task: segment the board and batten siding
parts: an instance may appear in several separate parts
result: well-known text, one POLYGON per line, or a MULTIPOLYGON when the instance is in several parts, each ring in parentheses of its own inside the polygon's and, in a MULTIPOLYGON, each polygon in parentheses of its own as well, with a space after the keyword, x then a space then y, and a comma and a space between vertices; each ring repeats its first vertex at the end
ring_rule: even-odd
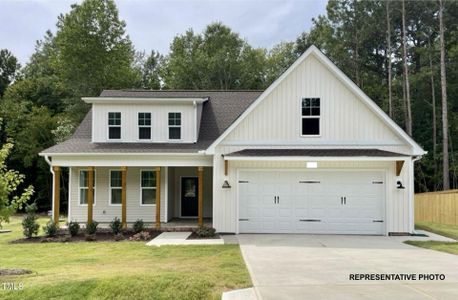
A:
POLYGON ((168 112, 181 112, 181 140, 173 140, 174 143, 179 142, 184 142, 188 143, 197 141, 197 127, 198 108, 192 104, 178 104, 172 103, 166 104, 94 104, 92 106, 92 142, 171 142, 168 138, 168 112), (121 112, 121 140, 108 140, 108 112, 121 112), (147 112, 151 113, 151 124, 152 128, 151 135, 151 140, 140 140, 138 134, 139 134, 138 125, 138 113, 147 112))
MULTIPOLYGON (((143 219, 143 221, 149 223, 155 221, 156 205, 144 206, 140 205, 140 170, 155 170, 150 168, 145 168, 129 167, 127 171, 126 194, 127 222, 134 222, 138 219, 143 219)), ((110 205, 109 200, 109 170, 119 170, 119 168, 113 168, 97 167, 95 170, 95 204, 93 207, 93 219, 98 222, 103 223, 111 222, 116 217, 121 218, 121 205, 110 205)), ((79 205, 79 171, 86 168, 71 167, 69 172, 70 174, 69 207, 69 221, 77 221, 83 223, 87 222, 87 205, 79 205)), ((167 168, 161 168, 161 222, 167 221, 167 180, 167 168)))
POLYGON ((292 146, 302 145, 323 147, 348 146, 386 146, 406 153, 410 151, 410 147, 406 149, 405 144, 394 131, 390 128, 374 113, 322 63, 312 54, 299 65, 252 111, 243 120, 220 144, 227 145, 256 145, 267 146, 271 145, 292 146), (321 108, 320 135, 311 137, 301 137, 301 98, 316 97, 320 98, 321 108))
MULTIPOLYGON (((215 146, 213 161, 214 166, 213 203, 213 225, 219 232, 237 232, 238 216, 238 206, 237 171, 246 168, 275 169, 302 169, 307 172, 304 161, 229 161, 229 174, 224 177, 224 159, 222 155, 246 149, 261 148, 265 149, 286 148, 375 148, 409 155, 413 154, 413 147, 402 138, 365 104, 356 94, 340 81, 329 68, 313 55, 309 56, 299 64, 222 140, 215 146), (301 99, 319 97, 321 105, 320 136, 301 137, 301 99), (224 190, 222 185, 226 178, 232 187, 224 190)), ((398 178, 395 172, 395 161, 348 161, 318 161, 318 169, 354 170, 363 169, 374 169, 386 171, 385 209, 386 213, 386 232, 413 232, 413 163, 411 157, 406 157, 402 172, 398 178), (406 189, 396 189, 397 179, 402 181, 406 189)))
MULTIPOLYGON (((401 173, 398 178, 395 173, 395 161, 318 161, 318 170, 334 169, 339 171, 350 170, 380 170, 385 172, 386 176, 384 183, 386 188, 385 193, 385 216, 386 232, 412 232, 413 228, 413 207, 408 195, 413 194, 413 186, 410 179, 413 172, 411 159, 407 158, 401 173), (407 189, 396 189, 396 181, 401 180, 407 189)), ((314 171, 306 168, 306 161, 230 161, 228 176, 224 176, 224 159, 217 153, 214 157, 214 179, 213 194, 215 195, 213 203, 213 226, 220 232, 237 232, 238 214, 238 171, 241 169, 281 169, 302 170, 305 172, 312 172, 314 171), (232 188, 222 188, 222 184, 227 179, 232 188)), ((234 147, 218 147, 218 152, 231 153, 234 147)))

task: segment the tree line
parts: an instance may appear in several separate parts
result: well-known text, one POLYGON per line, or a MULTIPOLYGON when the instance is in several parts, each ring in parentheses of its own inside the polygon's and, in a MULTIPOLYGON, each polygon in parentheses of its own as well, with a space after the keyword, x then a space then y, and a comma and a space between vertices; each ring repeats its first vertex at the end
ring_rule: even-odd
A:
MULTIPOLYGON (((13 53, 6 49, 0 50, 0 138, 3 144, 11 140, 15 143, 7 162, 9 166, 27 175, 23 185, 35 185, 35 198, 41 210, 49 208, 51 196, 49 166, 37 154, 42 150, 68 138, 90 108, 81 100, 81 96, 97 96, 104 89, 142 88, 149 89, 264 89, 276 79, 313 43, 332 60, 388 114, 429 152, 416 164, 416 191, 430 191, 457 187, 457 155, 452 147, 458 143, 457 97, 458 93, 458 1, 382 1, 328 0, 326 13, 315 18, 311 29, 302 33, 293 41, 284 41, 268 49, 253 46, 229 27, 219 22, 209 24, 201 33, 191 29, 174 37, 168 53, 136 51, 126 31, 126 23, 119 18, 118 10, 113 0, 86 0, 79 4, 74 4, 69 12, 58 17, 55 28, 46 32, 41 40, 36 42, 35 50, 25 66, 20 66, 13 53)), ((65 203, 65 190, 62 195, 65 203)), ((62 179, 67 180, 65 172, 62 179)))

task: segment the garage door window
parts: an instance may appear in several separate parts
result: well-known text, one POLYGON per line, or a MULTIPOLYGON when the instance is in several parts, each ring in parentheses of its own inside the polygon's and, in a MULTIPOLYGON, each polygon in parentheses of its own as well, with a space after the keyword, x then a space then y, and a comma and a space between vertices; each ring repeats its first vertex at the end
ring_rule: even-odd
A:
POLYGON ((302 133, 301 131, 302 136, 315 136, 320 135, 320 98, 303 98, 301 105, 301 119, 302 133))

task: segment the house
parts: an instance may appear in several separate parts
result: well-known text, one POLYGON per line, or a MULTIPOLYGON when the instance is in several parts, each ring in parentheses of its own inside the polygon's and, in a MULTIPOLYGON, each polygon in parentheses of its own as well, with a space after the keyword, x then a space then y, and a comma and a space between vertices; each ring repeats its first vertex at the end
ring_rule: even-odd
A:
POLYGON ((231 233, 307 233, 330 234, 407 234, 413 231, 414 162, 426 152, 392 120, 321 52, 313 45, 265 91, 168 91, 104 90, 99 97, 82 98, 93 107, 71 138, 40 153, 51 165, 54 181, 53 215, 56 221, 59 216, 59 196, 61 167, 69 168, 69 220, 109 222, 118 216, 126 227, 139 218, 160 228, 173 220, 187 218, 196 225, 208 220, 217 231, 231 233))

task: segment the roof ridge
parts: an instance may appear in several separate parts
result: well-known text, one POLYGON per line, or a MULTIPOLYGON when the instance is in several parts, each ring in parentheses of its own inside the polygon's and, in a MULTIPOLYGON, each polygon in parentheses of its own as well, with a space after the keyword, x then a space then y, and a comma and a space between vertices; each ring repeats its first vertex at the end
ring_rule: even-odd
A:
POLYGON ((261 92, 265 90, 259 89, 250 89, 230 90, 205 89, 199 90, 182 89, 162 90, 142 89, 105 89, 101 92, 108 91, 113 91, 134 92, 261 92))

